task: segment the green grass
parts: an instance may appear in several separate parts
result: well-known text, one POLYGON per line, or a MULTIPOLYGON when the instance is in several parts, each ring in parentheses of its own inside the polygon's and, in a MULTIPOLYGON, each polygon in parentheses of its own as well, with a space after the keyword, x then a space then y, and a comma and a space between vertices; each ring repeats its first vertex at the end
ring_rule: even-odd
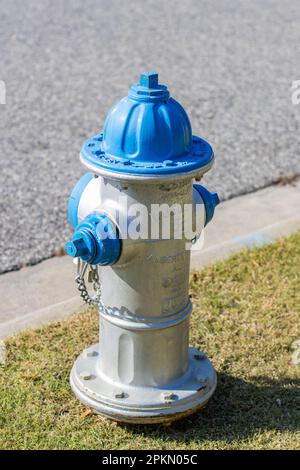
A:
POLYGON ((194 304, 194 312, 191 319, 191 343, 205 351, 212 360, 218 373, 218 389, 205 409, 169 427, 162 426, 120 425, 88 412, 74 397, 67 382, 73 361, 83 348, 97 340, 98 318, 93 310, 75 315, 70 319, 45 328, 20 334, 7 342, 7 361, 0 369, 0 449, 65 449, 69 448, 86 449, 292 449, 300 449, 300 365, 292 365, 291 343, 300 337, 300 233, 265 247, 242 253, 191 275, 191 293, 194 304))

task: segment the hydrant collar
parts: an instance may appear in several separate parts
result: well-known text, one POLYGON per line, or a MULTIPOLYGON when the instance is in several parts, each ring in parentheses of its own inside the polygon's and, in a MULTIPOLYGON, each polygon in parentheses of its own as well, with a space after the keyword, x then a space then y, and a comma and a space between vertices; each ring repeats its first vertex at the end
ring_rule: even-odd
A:
POLYGON ((137 176, 155 176, 160 177, 185 173, 197 173, 201 171, 204 173, 210 169, 214 161, 214 154, 212 148, 207 142, 200 138, 195 136, 192 137, 192 148, 190 153, 183 157, 168 159, 163 160, 159 162, 155 161, 136 161, 132 159, 121 159, 106 153, 103 149, 103 133, 93 137, 85 142, 82 148, 80 156, 82 163, 91 171, 97 174, 102 174, 106 176, 137 176))

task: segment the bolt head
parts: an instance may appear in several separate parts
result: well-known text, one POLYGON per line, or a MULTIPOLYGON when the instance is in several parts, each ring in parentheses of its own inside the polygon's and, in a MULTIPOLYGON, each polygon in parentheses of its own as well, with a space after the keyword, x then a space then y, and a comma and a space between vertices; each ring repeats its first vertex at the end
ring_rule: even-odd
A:
POLYGON ((79 374, 81 379, 86 380, 90 380, 92 378, 92 374, 90 372, 86 371, 83 371, 79 374))
POLYGON ((208 378, 207 376, 200 375, 196 375, 196 379, 198 383, 203 384, 208 384, 209 379, 208 378))
POLYGON ((178 399, 178 395, 177 395, 173 393, 168 392, 164 392, 162 395, 163 400, 167 403, 170 403, 178 399))
POLYGON ((87 351, 85 354, 85 356, 89 358, 92 357, 98 356, 98 352, 94 350, 90 351, 87 351))
POLYGON ((78 257, 82 254, 87 250, 85 242, 83 238, 81 237, 77 238, 76 238, 66 243, 66 250, 67 254, 73 257, 78 257))
POLYGON ((200 353, 194 354, 194 359, 198 361, 204 360, 206 356, 205 355, 203 352, 198 352, 200 353))
POLYGON ((115 398, 120 399, 128 398, 127 397, 128 395, 124 392, 119 392, 121 393, 116 393, 115 396, 115 398))

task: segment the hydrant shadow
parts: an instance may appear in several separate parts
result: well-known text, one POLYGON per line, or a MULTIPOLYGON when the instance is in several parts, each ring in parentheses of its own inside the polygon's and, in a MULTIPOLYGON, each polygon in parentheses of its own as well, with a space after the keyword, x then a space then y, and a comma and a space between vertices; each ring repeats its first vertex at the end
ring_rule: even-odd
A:
POLYGON ((300 409, 300 379, 285 378, 277 380, 262 376, 258 377, 253 377, 251 382, 222 373, 218 377, 218 385, 215 393, 205 408, 186 418, 175 422, 169 426, 159 425, 150 425, 128 426, 132 434, 143 434, 149 437, 165 439, 188 443, 207 440, 228 442, 249 438, 259 431, 295 431, 300 429, 299 413, 300 409))

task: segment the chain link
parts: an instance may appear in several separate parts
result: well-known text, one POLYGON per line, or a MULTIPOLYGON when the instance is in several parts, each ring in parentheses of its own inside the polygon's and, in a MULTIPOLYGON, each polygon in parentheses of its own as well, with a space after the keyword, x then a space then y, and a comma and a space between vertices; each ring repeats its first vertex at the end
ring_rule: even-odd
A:
POLYGON ((89 265, 88 263, 82 262, 79 257, 77 260, 77 273, 75 279, 76 284, 77 282, 77 287, 80 293, 81 298, 89 305, 99 305, 101 298, 101 285, 99 277, 98 268, 97 266, 89 265), (86 273, 88 267, 89 268, 88 277, 88 282, 93 282, 93 290, 95 291, 95 295, 90 295, 87 288, 84 277, 86 273))

